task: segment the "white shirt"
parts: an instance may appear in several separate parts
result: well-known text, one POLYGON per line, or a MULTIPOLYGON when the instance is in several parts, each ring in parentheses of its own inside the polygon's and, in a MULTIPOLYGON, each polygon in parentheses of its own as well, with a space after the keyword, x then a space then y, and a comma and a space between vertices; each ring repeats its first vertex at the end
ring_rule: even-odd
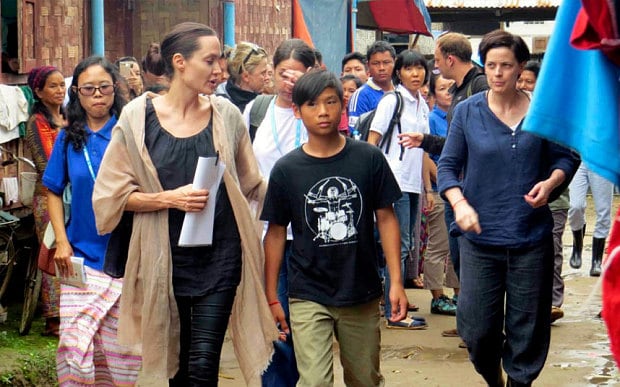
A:
MULTIPOLYGON (((295 118, 292 108, 283 108, 276 105, 274 97, 267 110, 264 119, 258 128, 257 128, 253 144, 253 148, 260 172, 267 180, 275 163, 283 156, 308 141, 307 130, 300 119, 295 118)), ((249 127, 249 117, 251 109, 255 101, 251 101, 246 107, 243 114, 247 127, 249 127)), ((287 230, 287 239, 292 240, 292 234, 290 225, 287 230)))
POLYGON ((19 137, 18 125, 23 122, 27 121, 29 117, 28 104, 23 92, 18 86, 0 85, 0 144, 8 142, 19 137))
MULTIPOLYGON (((418 148, 404 150, 402 160, 400 160, 401 147, 398 143, 399 127, 395 126, 393 131, 389 153, 385 156, 403 192, 414 193, 421 193, 423 189, 422 168, 424 151, 418 148)), ((400 120, 401 126, 401 132, 411 132, 430 133, 429 120, 429 109, 419 91, 415 98, 403 85, 397 85, 396 91, 400 92, 403 99, 403 108, 400 120)), ((386 133, 396 105, 396 96, 391 93, 385 95, 378 104, 374 118, 369 129, 382 135, 386 133)))

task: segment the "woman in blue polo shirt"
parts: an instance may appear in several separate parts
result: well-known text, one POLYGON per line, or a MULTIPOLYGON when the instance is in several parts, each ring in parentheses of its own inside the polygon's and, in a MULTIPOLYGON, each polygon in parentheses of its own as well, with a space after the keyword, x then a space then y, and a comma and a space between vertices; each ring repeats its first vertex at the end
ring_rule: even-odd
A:
POLYGON ((116 88, 120 76, 109 62, 101 57, 89 57, 78 64, 74 71, 67 109, 68 126, 58 135, 42 180, 48 191, 48 210, 55 234, 57 248, 54 259, 60 275, 72 274, 70 256, 83 257, 87 280, 86 287, 82 288, 62 284, 60 296, 60 338, 57 356, 57 370, 59 385, 89 384, 96 385, 111 384, 115 385, 135 383, 140 365, 140 355, 116 344, 116 330, 122 280, 112 278, 101 272, 109 235, 98 236, 95 224, 92 197, 94 183, 101 160, 109 142, 112 130, 125 101, 116 88), (72 201, 69 221, 65 226, 62 196, 63 190, 71 182, 72 201))

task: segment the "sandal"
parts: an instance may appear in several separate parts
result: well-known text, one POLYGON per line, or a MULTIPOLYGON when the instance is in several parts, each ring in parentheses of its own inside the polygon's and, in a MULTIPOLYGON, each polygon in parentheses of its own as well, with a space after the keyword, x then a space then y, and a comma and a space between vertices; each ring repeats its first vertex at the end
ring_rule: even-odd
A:
POLYGON ((417 277, 412 280, 413 283, 415 288, 422 289, 424 288, 424 283, 422 279, 423 278, 417 277))
POLYGON ((421 320, 417 320, 408 317, 403 320, 396 322, 387 321, 387 329, 397 329, 418 330, 422 330, 427 328, 428 326, 426 322, 421 320))
POLYGON ((415 312, 419 311, 419 307, 414 304, 408 304, 408 311, 411 312, 415 312))

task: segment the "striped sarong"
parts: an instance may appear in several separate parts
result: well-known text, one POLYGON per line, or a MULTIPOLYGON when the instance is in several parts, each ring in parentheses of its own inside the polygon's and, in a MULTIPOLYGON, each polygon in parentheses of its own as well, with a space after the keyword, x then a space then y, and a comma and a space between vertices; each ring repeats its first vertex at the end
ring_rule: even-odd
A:
POLYGON ((120 298, 122 287, 122 279, 114 279, 99 271, 86 267, 87 288, 83 289, 61 284, 60 307, 60 337, 57 355, 57 373, 59 386, 82 386, 86 385, 107 386, 130 386, 135 384, 141 364, 141 358, 139 351, 118 345, 116 340, 120 298))

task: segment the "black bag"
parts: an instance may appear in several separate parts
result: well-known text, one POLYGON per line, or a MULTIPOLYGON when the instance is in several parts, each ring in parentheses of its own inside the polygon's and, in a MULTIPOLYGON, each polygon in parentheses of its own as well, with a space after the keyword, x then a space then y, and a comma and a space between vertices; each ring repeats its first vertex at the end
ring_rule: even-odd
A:
POLYGON ((128 255, 129 244, 133 226, 133 212, 125 211, 122 216, 117 226, 112 232, 106 248, 103 269, 104 273, 114 278, 121 278, 124 276, 128 255))
MULTIPOLYGON (((402 114, 403 106, 403 97, 399 92, 395 91, 396 99, 397 100, 395 108, 386 133, 382 137, 380 142, 378 145, 382 150, 385 145, 385 154, 389 152, 392 134, 395 126, 400 124, 400 118, 402 114)), ((361 139, 368 142, 370 127, 376 112, 376 108, 370 111, 365 113, 360 116, 355 128, 359 134, 361 139)), ((387 92, 384 96, 388 94, 387 92)))
POLYGON ((250 127, 248 128, 251 141, 252 143, 254 140, 257 129, 263 121, 269 106, 271 102, 275 95, 260 95, 255 98, 250 111, 250 127))

